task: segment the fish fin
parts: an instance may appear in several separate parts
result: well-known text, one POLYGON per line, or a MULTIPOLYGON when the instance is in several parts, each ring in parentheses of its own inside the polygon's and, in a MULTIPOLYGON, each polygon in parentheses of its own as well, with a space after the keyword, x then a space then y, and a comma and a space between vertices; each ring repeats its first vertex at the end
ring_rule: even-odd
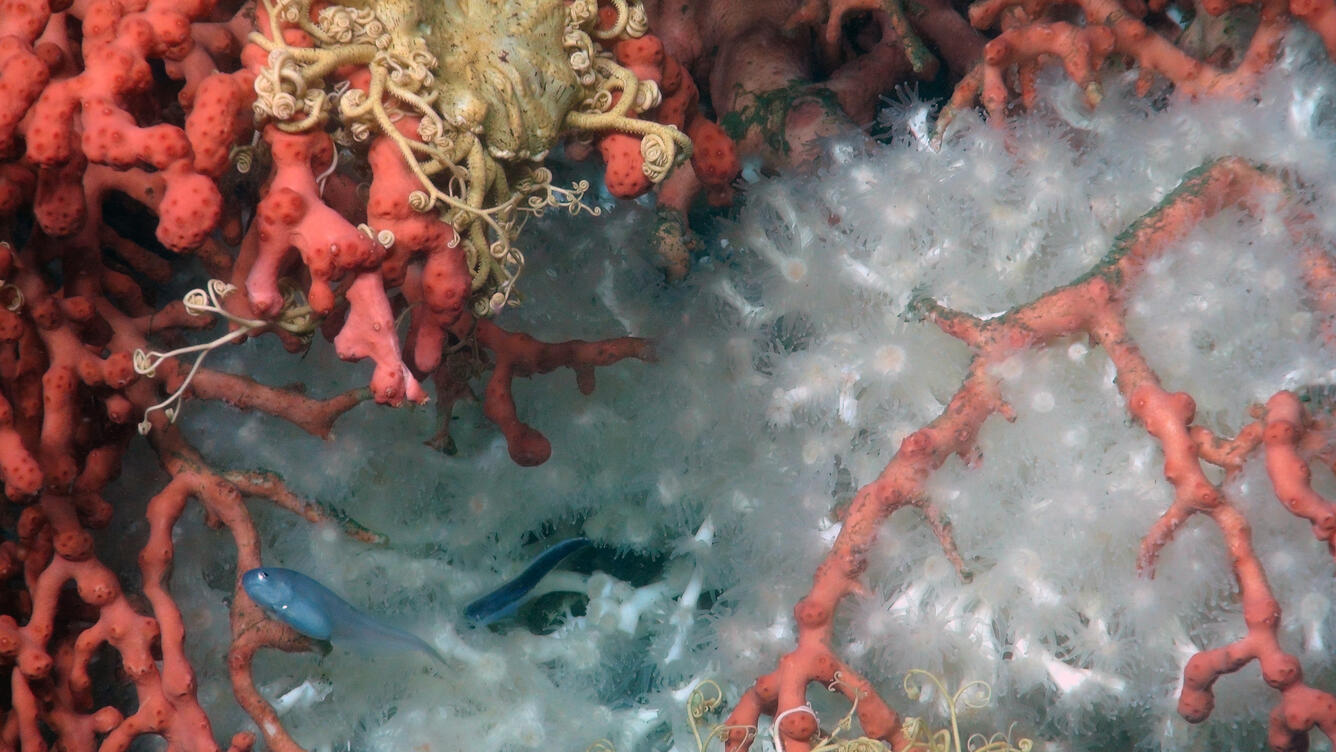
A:
POLYGON ((432 645, 424 641, 423 644, 424 650, 433 658, 444 667, 448 667, 450 666, 443 654, 442 654, 432 645))

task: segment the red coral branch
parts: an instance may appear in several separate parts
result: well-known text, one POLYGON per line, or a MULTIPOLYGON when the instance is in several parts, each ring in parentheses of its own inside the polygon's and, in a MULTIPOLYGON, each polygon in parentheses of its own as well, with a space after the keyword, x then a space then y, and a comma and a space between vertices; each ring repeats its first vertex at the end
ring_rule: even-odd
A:
MULTIPOLYGON (((1335 316, 1330 255, 1307 240, 1309 216, 1277 178, 1241 160, 1230 157, 1191 173, 1162 203, 1119 236, 1111 252, 1082 280, 1052 291, 999 317, 983 320, 922 299, 916 310, 975 351, 967 376, 941 415, 908 437, 878 478, 857 492, 830 553, 816 571, 811 590, 793 609, 799 635, 795 649, 780 659, 778 671, 757 680, 726 721, 730 751, 749 747, 748 727, 754 728, 763 712, 782 719, 778 726, 785 752, 807 750, 817 729, 811 712, 788 712, 806 707, 806 689, 811 682, 829 682, 835 670, 857 684, 832 655, 832 619, 840 599, 859 590, 858 580, 884 519, 905 506, 928 507, 924 482, 953 452, 968 462, 978 461, 974 441, 984 421, 994 413, 1010 416, 992 367, 1019 351, 1042 347, 1062 337, 1083 334, 1106 350, 1117 371, 1116 382, 1132 414, 1160 444, 1165 458, 1164 473, 1175 489, 1171 506, 1144 536, 1138 566, 1151 576, 1159 553, 1189 516, 1204 512, 1220 529, 1229 551, 1249 633, 1240 642, 1196 654, 1185 670, 1179 711, 1191 722, 1203 721, 1211 711, 1210 686, 1216 677, 1258 659, 1266 682, 1282 693, 1271 722, 1271 745, 1280 751, 1306 748, 1306 732, 1316 724, 1331 736, 1336 729, 1336 697, 1304 685, 1299 664, 1275 641, 1281 614, 1252 545, 1247 519, 1220 489, 1206 478, 1199 459, 1220 458, 1236 469, 1243 455, 1258 445, 1257 428, 1247 429, 1232 441, 1221 441, 1192 426, 1195 406, 1189 394, 1167 392, 1124 327, 1126 300, 1150 260, 1172 250, 1193 227, 1231 205, 1256 210, 1261 196, 1283 197, 1282 215, 1308 270, 1304 278, 1318 310, 1329 318, 1335 316)), ((1307 465, 1291 452, 1303 424, 1293 395, 1280 394, 1268 404, 1263 440, 1279 498, 1293 511, 1325 529, 1332 511, 1307 486, 1307 465)), ((896 716, 869 687, 857 706, 865 733, 901 749, 908 745, 896 716)), ((943 535, 944 549, 961 567, 949 535, 943 535)))
MULTIPOLYGON (((268 499, 317 523, 330 519, 319 506, 296 497, 278 477, 264 473, 216 473, 182 438, 178 431, 161 420, 150 437, 172 479, 167 488, 150 502, 149 517, 152 531, 168 533, 150 538, 140 562, 147 556, 170 564, 171 556, 170 531, 179 519, 187 497, 197 498, 204 507, 210 524, 228 529, 238 553, 231 617, 233 643, 227 660, 237 701, 257 723, 269 750, 299 752, 301 748, 288 735, 271 706, 262 698, 254 684, 250 669, 255 655, 262 648, 271 647, 287 651, 311 650, 311 642, 281 623, 267 619, 258 606, 249 599, 241 585, 241 574, 261 565, 259 539, 243 500, 244 494, 268 499)), ((344 525, 345 530, 364 542, 377 542, 380 538, 353 523, 344 525)))
POLYGON ((541 433, 519 420, 512 394, 513 378, 547 373, 563 366, 575 370, 578 389, 587 396, 594 390, 595 367, 606 366, 627 358, 653 361, 653 351, 650 342, 639 338, 628 337, 592 342, 577 340, 558 343, 543 343, 523 333, 507 332, 486 319, 474 322, 462 321, 456 326, 456 335, 464 339, 469 322, 474 324, 472 335, 479 345, 493 353, 493 370, 485 389, 484 412, 501 430, 506 437, 510 456, 518 465, 527 466, 542 464, 551 456, 551 445, 541 433))
MULTIPOLYGON (((363 205, 350 169, 335 173, 333 142, 325 132, 261 134, 272 169, 262 186, 230 172, 236 147, 252 135, 255 70, 263 65, 263 49, 242 43, 251 32, 253 6, 209 0, 82 0, 57 6, 42 0, 0 0, 0 482, 18 517, 17 540, 0 542, 0 661, 10 673, 12 708, 0 708, 0 749, 124 750, 144 734, 160 734, 171 749, 211 751, 218 748, 196 694, 194 669, 186 659, 187 626, 170 590, 174 529, 190 498, 202 504, 207 524, 228 529, 238 549, 229 668, 238 701, 258 723, 269 749, 298 750, 251 679, 251 660, 261 648, 308 649, 309 641, 265 617, 238 586, 241 573, 261 563, 258 536, 243 501, 246 495, 266 499, 314 523, 341 517, 294 493, 274 474, 213 470, 155 406, 164 390, 265 412, 326 438, 340 415, 364 401, 426 401, 418 379, 445 367, 447 353, 476 355, 466 380, 493 366, 484 409, 505 432, 516 457, 535 464, 551 452, 545 438, 519 420, 509 386, 514 378, 570 366, 582 391, 593 389, 593 368, 627 357, 649 358, 649 344, 635 339, 547 344, 476 321, 467 310, 475 279, 453 227, 410 206, 410 194, 421 186, 391 141, 381 138, 370 143, 370 200, 363 205), (175 264, 148 236, 150 226, 167 250, 196 255, 212 275, 246 289, 223 300, 226 312, 250 336, 273 332, 292 350, 307 344, 292 325, 304 302, 289 283, 304 284, 341 357, 376 361, 371 385, 322 400, 239 376, 188 367, 169 357, 149 373, 136 373, 131 353, 216 323, 179 302, 154 305, 152 283, 170 280, 175 264), (110 524, 113 508, 102 496, 146 412, 152 446, 171 478, 148 503, 149 539, 139 557, 142 599, 93 554, 94 532, 110 524), (133 687, 110 704, 93 690, 91 667, 118 659, 133 687), (410 305, 414 315, 406 363, 394 317, 410 305), (246 199, 259 188, 258 206, 224 206, 224 197, 246 199)), ((374 533, 344 521, 345 533, 368 544, 381 541, 374 533)), ((447 402, 468 386, 438 377, 447 402)), ((251 748, 251 734, 237 734, 232 749, 251 748)))
MULTIPOLYGON (((1235 566, 1248 634, 1234 643, 1194 654, 1184 669, 1184 684, 1179 703, 1179 712, 1190 721, 1204 721, 1215 704, 1211 688, 1218 676, 1235 671, 1254 660, 1260 661, 1264 680, 1282 695, 1271 715, 1268 734, 1270 747, 1279 750, 1306 750, 1308 730, 1317 725, 1330 738, 1336 738, 1336 697, 1304 684, 1301 665, 1279 645, 1280 609, 1269 589, 1251 544, 1246 521, 1234 506, 1221 505, 1209 511, 1221 529, 1235 566)), ((1336 507, 1314 491, 1309 483, 1311 475, 1307 460, 1301 456, 1299 446, 1308 422, 1298 398, 1285 390, 1273 396, 1266 405, 1264 421, 1265 465, 1278 499, 1293 513, 1312 522, 1316 538, 1327 541, 1329 550, 1336 555, 1331 539, 1336 531, 1336 507)))
POLYGON ((938 122, 939 133, 961 111, 979 99, 995 124, 1003 122, 1012 87, 1007 76, 1015 69, 1023 104, 1031 106, 1036 95, 1034 85, 1038 68, 1054 60, 1060 61, 1069 77, 1086 91, 1087 102, 1093 106, 1101 97, 1096 76, 1107 62, 1128 59, 1143 71, 1137 88, 1144 96, 1157 74, 1172 83, 1177 90, 1188 96, 1221 95, 1240 97, 1253 91, 1262 75, 1274 64, 1284 34, 1294 21, 1302 22, 1322 36, 1329 55, 1336 60, 1336 3, 1331 0, 1248 0, 1203 2, 1205 12, 1217 16, 1236 6, 1255 6, 1261 18, 1248 41, 1238 64, 1229 71, 1192 56, 1145 21, 1149 9, 1162 10, 1168 2, 1124 3, 1117 0, 981 0, 970 7, 970 22, 980 30, 1000 25, 1002 32, 985 46, 983 59, 956 87, 938 122), (1074 7, 1081 12, 1082 26, 1058 19, 1058 15, 1074 7))

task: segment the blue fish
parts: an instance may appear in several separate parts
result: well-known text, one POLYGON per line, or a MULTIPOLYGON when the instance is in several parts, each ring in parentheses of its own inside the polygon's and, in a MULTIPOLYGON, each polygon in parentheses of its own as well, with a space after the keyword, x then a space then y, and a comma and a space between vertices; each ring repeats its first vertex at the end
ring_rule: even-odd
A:
POLYGON ((468 604, 464 612, 467 619, 476 625, 483 626, 514 614, 522 600, 538 583, 543 577, 569 555, 591 544, 587 538, 579 537, 557 543, 536 557, 519 575, 486 594, 468 604))
POLYGON ((262 567, 247 571, 242 577, 242 584, 248 596, 271 617, 286 624, 304 636, 318 640, 355 643, 374 648, 403 648, 420 651, 445 665, 445 659, 437 650, 416 635, 388 625, 357 609, 320 583, 299 572, 284 568, 262 567))

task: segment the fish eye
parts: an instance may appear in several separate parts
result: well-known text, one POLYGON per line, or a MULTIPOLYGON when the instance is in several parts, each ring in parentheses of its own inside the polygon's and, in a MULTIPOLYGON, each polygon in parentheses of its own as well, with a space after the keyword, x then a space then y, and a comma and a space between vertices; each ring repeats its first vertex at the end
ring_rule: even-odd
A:
POLYGON ((259 572, 256 578, 262 581, 266 581, 269 577, 266 572, 259 572))

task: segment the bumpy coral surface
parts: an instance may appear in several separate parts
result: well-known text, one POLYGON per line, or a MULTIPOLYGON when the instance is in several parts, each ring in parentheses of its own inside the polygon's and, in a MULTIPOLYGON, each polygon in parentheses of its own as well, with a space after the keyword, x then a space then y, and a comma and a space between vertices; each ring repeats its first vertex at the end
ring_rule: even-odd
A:
MULTIPOLYGON (((508 302, 524 256, 512 245, 524 216, 554 205, 578 209, 585 184, 570 192, 555 189, 541 163, 562 134, 572 131, 612 131, 634 135, 635 152, 610 161, 610 172, 630 168, 643 175, 639 193, 664 177, 675 162, 690 156, 690 142, 678 129, 636 117, 660 104, 659 88, 619 65, 604 45, 645 35, 646 19, 640 4, 607 6, 602 15, 596 2, 449 2, 424 6, 401 0, 381 2, 366 8, 289 0, 264 8, 257 23, 267 32, 252 39, 268 55, 258 67, 256 114, 284 134, 310 133, 331 118, 339 125, 334 138, 345 146, 370 140, 389 142, 412 173, 405 197, 414 212, 434 211, 458 237, 467 261, 470 294, 479 313, 496 312, 508 302)), ((351 258, 330 258, 320 243, 306 242, 302 254, 308 266, 356 268, 375 264, 355 246, 351 258)), ((366 241, 392 245, 400 233, 373 221, 366 241)), ((312 294, 317 311, 327 309, 327 293, 312 294)))
MULTIPOLYGON (((526 219, 554 206, 580 212, 587 181, 568 190, 555 187, 543 161, 560 136, 586 132, 630 148, 606 152, 608 176, 633 183, 623 195, 641 194, 690 154, 690 142, 678 129, 639 117, 660 103, 659 88, 616 63, 612 50, 619 43, 645 36, 645 15, 637 3, 448 3, 422 8, 411 2, 383 2, 367 8, 287 0, 258 8, 257 27, 243 56, 254 85, 253 108, 264 137, 239 155, 247 171, 267 163, 270 173, 231 282, 247 294, 230 307, 243 319, 272 318, 284 311, 283 279, 292 273, 309 276, 305 295, 314 313, 325 318, 341 357, 375 361, 370 390, 377 401, 394 405, 428 400, 420 379, 435 372, 445 404, 466 391, 446 363, 447 350, 467 341, 499 353, 486 399, 518 462, 539 464, 551 453, 545 439, 519 420, 510 397, 510 378, 567 364, 582 368, 630 356, 647 357, 645 344, 631 342, 536 363, 533 357, 501 355, 501 336, 479 320, 519 301, 513 294, 525 258, 514 242, 526 219), (412 323, 403 343, 395 322, 404 310, 411 310, 412 323), (364 198, 355 186, 370 172, 364 198)), ((511 337, 509 347, 523 349, 524 342, 511 337)))
MULTIPOLYGON (((173 749, 212 750, 221 745, 197 696, 197 674, 184 648, 193 624, 170 589, 177 524, 197 500, 208 525, 231 533, 229 639, 222 642, 237 704, 253 719, 252 731, 237 731, 229 746, 248 749, 259 734, 271 750, 297 749, 250 678, 252 658, 261 648, 307 649, 310 642, 263 615, 236 585, 240 573, 261 563, 261 543, 244 500, 260 499, 373 544, 379 537, 299 496, 267 470, 219 470, 198 453, 176 424, 184 400, 217 401, 279 417, 316 436, 328 437, 337 418, 372 397, 391 404, 427 398, 418 380, 433 375, 448 426, 449 404, 472 395, 472 382, 487 374, 482 401, 519 463, 540 464, 552 451, 545 437, 520 419, 511 390, 514 380, 568 366, 587 394, 595 367, 652 354, 642 339, 545 343, 474 317, 469 304, 487 305, 518 229, 513 215, 575 200, 551 185, 538 153, 483 152, 468 127, 446 134, 474 140, 455 165, 413 155, 421 132, 398 133, 405 113, 368 93, 372 84, 404 84, 398 64, 421 65, 421 57, 357 58, 357 51, 311 77, 312 85, 340 75, 342 96, 289 100, 283 87, 311 90, 282 66, 280 47, 310 63, 316 44, 301 28, 316 28, 309 17, 285 21, 245 3, 96 0, 66 4, 9 0, 0 5, 0 361, 0 476, 7 502, 0 509, 0 658, 9 679, 0 719, 0 749, 122 749, 157 734, 173 749), (371 389, 351 389, 324 400, 202 365, 206 354, 269 333, 295 351, 307 346, 322 323, 344 359, 372 358, 371 389), (366 149, 337 152, 322 108, 360 96, 382 132, 366 149), (155 484, 138 472, 126 479, 147 507, 132 515, 102 496, 141 433, 168 474, 155 484), (449 221, 476 240, 482 224, 500 230, 468 267, 469 244, 449 221), (415 309, 409 356, 417 371, 405 364, 396 316, 415 309), (432 190, 466 210, 457 218, 426 211, 432 190), (182 276, 204 271, 211 279, 178 299, 182 276), (230 329, 210 341, 186 343, 221 319, 230 329), (427 172, 449 166, 439 190, 427 172), (138 558, 114 568, 105 561, 134 552, 138 558), (525 162, 513 173, 498 165, 513 156, 525 162), (274 36, 254 33, 257 16, 274 36), (257 102, 265 130, 253 131, 257 102)), ((546 107, 593 130, 620 125, 655 99, 656 89, 621 73, 587 34, 518 38, 573 70, 586 102, 528 90, 517 116, 533 119, 531 134, 548 144, 558 135, 538 113, 546 107)), ((641 13, 624 4, 585 3, 578 24, 563 5, 529 6, 546 24, 621 39, 641 13)), ((647 123, 638 129, 637 170, 662 171, 687 154, 687 138, 670 127, 647 123)), ((475 28, 499 9, 484 3, 470 17, 475 28)), ((350 144, 365 120, 349 119, 350 144)), ((449 446, 445 427, 435 443, 449 446)), ((380 24, 374 13, 357 23, 380 24)))

